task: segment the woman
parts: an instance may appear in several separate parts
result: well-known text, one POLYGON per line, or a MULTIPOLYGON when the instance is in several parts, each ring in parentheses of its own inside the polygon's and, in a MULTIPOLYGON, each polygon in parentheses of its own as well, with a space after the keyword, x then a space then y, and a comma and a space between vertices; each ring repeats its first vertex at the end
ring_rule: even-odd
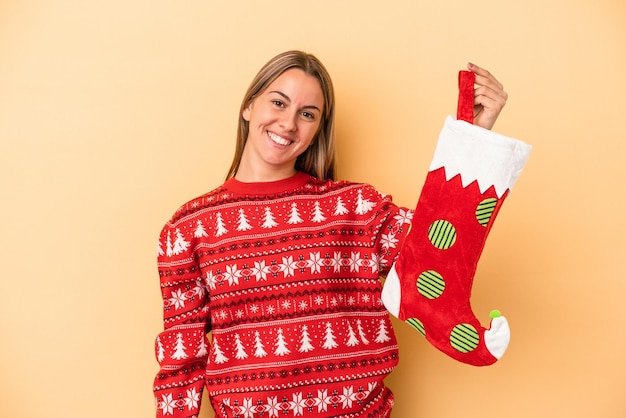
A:
MULTIPOLYGON (((322 64, 313 56, 299 51, 290 51, 272 58, 255 77, 242 101, 235 157, 224 185, 183 205, 161 231, 158 262, 164 305, 164 330, 156 339, 156 355, 161 367, 154 384, 158 416, 192 417, 199 412, 202 389, 206 386, 217 417, 340 416, 387 417, 393 405, 393 396, 382 381, 398 363, 398 350, 388 313, 382 302, 380 277, 388 273, 407 235, 413 211, 395 206, 389 198, 368 185, 334 180, 334 95, 331 79, 322 64)), ((469 64, 476 77, 475 124, 490 130, 508 97, 499 82, 485 70, 469 64)))

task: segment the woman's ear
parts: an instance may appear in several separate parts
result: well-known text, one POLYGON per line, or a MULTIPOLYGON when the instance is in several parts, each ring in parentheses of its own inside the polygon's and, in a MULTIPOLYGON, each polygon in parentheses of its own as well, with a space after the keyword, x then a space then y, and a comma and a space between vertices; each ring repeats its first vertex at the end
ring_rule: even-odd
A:
POLYGON ((243 119, 249 122, 250 120, 250 114, 252 109, 253 103, 252 99, 251 102, 250 100, 244 109, 243 108, 242 115, 243 119))

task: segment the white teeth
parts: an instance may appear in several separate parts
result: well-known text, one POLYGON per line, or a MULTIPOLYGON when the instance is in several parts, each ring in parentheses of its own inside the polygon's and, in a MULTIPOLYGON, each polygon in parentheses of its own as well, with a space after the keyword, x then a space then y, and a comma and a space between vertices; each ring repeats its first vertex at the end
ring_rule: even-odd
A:
POLYGON ((276 143, 280 145, 286 146, 290 144, 292 142, 277 135, 272 133, 273 132, 268 132, 268 136, 276 143))

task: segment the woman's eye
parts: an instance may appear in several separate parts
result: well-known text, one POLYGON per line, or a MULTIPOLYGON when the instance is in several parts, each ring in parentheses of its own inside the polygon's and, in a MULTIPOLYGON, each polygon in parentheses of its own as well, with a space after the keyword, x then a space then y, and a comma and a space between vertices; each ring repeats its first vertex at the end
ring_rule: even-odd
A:
POLYGON ((313 119, 315 117, 312 113, 308 112, 307 113, 306 111, 301 113, 302 115, 303 116, 308 119, 313 119))
POLYGON ((284 107, 284 103, 282 101, 278 100, 272 100, 272 102, 275 106, 280 107, 284 107))

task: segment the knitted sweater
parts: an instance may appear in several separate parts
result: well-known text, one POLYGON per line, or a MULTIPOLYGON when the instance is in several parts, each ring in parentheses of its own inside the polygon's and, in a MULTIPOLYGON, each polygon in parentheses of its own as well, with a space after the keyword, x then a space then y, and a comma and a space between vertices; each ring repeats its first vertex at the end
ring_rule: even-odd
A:
POLYGON ((191 417, 198 415, 202 390, 206 386, 217 417, 277 417, 282 416, 336 417, 389 416, 394 398, 382 381, 398 363, 398 350, 388 313, 381 301, 381 277, 388 272, 408 231, 413 211, 394 206, 390 197, 379 193, 369 185, 338 181, 319 181, 303 172, 290 178, 270 183, 243 183, 231 178, 218 188, 182 206, 160 233, 158 263, 164 310, 164 330, 156 339, 156 355, 161 367, 154 384, 158 416, 191 417))

